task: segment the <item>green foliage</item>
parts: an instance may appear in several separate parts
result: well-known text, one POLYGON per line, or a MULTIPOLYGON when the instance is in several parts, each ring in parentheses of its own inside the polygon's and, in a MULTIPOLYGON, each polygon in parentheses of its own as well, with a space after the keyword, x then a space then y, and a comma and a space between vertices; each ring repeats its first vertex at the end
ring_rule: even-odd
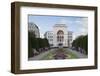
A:
POLYGON ((47 39, 45 37, 44 40, 44 45, 45 47, 49 47, 49 43, 47 39))
POLYGON ((77 48, 79 47, 85 50, 85 53, 88 54, 88 35, 84 36, 80 36, 75 39, 72 44, 72 46, 73 46, 77 48))
POLYGON ((32 57, 33 56, 32 47, 32 38, 34 38, 36 36, 31 33, 33 32, 28 32, 28 57, 32 57))
POLYGON ((49 47, 49 45, 48 40, 44 38, 45 39, 41 38, 36 38, 34 34, 35 33, 29 32, 28 33, 28 48, 29 54, 28 52, 28 57, 32 57, 33 55, 32 48, 37 49, 37 50, 41 48, 49 47))

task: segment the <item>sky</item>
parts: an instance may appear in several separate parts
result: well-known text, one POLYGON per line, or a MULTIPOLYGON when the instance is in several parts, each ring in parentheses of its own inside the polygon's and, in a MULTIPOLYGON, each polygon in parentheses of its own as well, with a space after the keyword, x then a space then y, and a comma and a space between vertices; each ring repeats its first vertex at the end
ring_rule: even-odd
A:
POLYGON ((53 26, 58 23, 62 23, 66 24, 68 31, 72 31, 73 33, 73 39, 74 39, 78 36, 82 35, 86 35, 88 32, 88 18, 86 17, 70 16, 52 16, 48 15, 50 16, 42 15, 28 15, 28 22, 32 22, 36 24, 39 28, 40 33, 40 37, 44 38, 42 37, 44 37, 44 33, 47 31, 52 31, 53 30, 53 26))

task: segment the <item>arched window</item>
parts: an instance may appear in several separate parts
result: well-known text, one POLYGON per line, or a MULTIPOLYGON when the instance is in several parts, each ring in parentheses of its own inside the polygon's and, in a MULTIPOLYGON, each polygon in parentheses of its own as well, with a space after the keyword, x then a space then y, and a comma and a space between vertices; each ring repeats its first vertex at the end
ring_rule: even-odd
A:
POLYGON ((64 32, 61 30, 60 29, 57 33, 57 35, 64 35, 64 32))
POLYGON ((64 38, 64 32, 61 30, 60 29, 57 33, 57 41, 59 42, 63 42, 64 38))
POLYGON ((57 41, 59 41, 59 36, 57 36, 57 41))

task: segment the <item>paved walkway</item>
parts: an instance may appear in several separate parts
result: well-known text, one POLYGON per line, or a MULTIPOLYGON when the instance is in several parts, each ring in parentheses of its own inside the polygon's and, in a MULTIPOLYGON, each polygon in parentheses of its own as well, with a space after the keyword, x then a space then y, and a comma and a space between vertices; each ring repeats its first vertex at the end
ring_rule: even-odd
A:
POLYGON ((29 58, 29 60, 40 60, 46 55, 51 52, 55 50, 56 49, 52 49, 49 51, 47 51, 40 54, 34 57, 29 58))
MULTIPOLYGON (((42 60, 43 56, 44 57, 50 53, 56 51, 56 49, 51 49, 51 50, 44 52, 34 57, 29 58, 29 60, 42 60)), ((64 51, 70 52, 76 55, 78 59, 79 58, 87 58, 87 56, 81 53, 74 50, 67 48, 63 48, 66 50, 64 51)))
POLYGON ((67 48, 66 49, 66 50, 71 52, 77 56, 79 58, 87 58, 87 56, 81 53, 71 49, 67 48))

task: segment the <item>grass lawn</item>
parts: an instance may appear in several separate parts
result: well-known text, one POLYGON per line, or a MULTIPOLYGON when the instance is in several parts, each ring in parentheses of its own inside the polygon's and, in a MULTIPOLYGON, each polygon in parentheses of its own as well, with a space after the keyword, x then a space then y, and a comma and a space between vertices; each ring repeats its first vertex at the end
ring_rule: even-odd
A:
POLYGON ((40 59, 43 60, 50 60, 55 59, 54 56, 56 53, 56 52, 60 51, 61 53, 61 51, 66 55, 66 59, 74 59, 78 58, 75 54, 66 49, 60 48, 62 49, 55 50, 51 52, 50 50, 50 53, 49 53, 42 58, 40 59))
POLYGON ((48 60, 55 59, 53 57, 54 53, 52 52, 49 53, 42 58, 40 59, 43 60, 48 60))
POLYGON ((73 59, 78 58, 75 54, 67 50, 66 51, 67 56, 68 55, 67 59, 73 59))

